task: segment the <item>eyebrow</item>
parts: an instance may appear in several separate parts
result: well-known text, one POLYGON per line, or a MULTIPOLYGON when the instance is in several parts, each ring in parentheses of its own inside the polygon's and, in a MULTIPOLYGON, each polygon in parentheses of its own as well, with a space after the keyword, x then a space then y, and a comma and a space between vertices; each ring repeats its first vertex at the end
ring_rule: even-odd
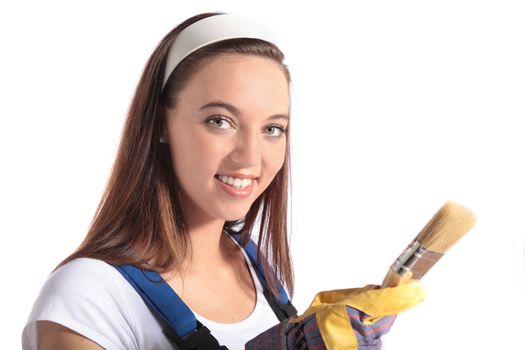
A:
MULTIPOLYGON (((237 116, 241 115, 241 113, 239 109, 231 104, 225 102, 219 101, 215 101, 206 104, 199 109, 202 110, 210 108, 221 108, 225 109, 234 115, 237 116)), ((270 120, 281 119, 289 121, 289 119, 290 119, 288 114, 277 114, 270 116, 268 119, 270 120)))

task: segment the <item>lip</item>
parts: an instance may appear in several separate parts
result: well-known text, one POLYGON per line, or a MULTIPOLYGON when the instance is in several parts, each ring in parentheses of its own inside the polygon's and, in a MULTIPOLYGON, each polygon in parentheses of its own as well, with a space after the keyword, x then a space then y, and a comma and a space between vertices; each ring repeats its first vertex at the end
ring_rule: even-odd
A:
MULTIPOLYGON (((252 180, 251 184, 245 188, 241 189, 235 188, 220 181, 216 175, 215 179, 220 187, 228 194, 233 197, 241 199, 244 199, 250 196, 254 188, 256 181, 256 177, 243 177, 246 178, 252 179, 252 180)), ((234 176, 232 175, 228 175, 224 174, 224 175, 229 176, 234 176)))

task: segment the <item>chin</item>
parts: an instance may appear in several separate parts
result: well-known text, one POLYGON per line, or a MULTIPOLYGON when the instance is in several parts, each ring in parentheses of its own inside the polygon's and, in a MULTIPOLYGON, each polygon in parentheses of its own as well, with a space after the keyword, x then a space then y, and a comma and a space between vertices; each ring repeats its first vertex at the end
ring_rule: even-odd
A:
POLYGON ((244 218, 248 212, 250 208, 249 206, 247 209, 243 210, 231 210, 226 213, 223 215, 222 216, 225 221, 236 221, 244 218))
POLYGON ((225 221, 236 221, 242 219, 246 216, 247 212, 245 212, 245 213, 237 215, 229 215, 225 217, 224 218, 225 221))

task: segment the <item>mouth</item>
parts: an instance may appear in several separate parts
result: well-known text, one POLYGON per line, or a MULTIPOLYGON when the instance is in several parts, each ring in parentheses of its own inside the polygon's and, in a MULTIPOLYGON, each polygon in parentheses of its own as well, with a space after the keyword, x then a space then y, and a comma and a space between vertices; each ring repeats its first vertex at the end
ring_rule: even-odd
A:
POLYGON ((258 178, 253 176, 248 176, 244 175, 241 177, 217 174, 215 177, 220 187, 228 194, 236 198, 246 198, 250 196, 253 190, 254 186, 257 182, 258 178))
POLYGON ((253 182, 257 180, 257 178, 255 177, 242 177, 244 178, 239 177, 224 175, 220 175, 218 174, 214 176, 217 179, 222 183, 237 189, 244 189, 252 185, 253 182))

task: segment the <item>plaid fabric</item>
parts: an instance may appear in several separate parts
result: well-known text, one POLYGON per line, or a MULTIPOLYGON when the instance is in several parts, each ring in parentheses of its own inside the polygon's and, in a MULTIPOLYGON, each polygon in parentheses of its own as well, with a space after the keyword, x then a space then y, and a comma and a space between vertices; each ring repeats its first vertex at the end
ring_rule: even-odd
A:
POLYGON ((326 350, 324 343, 316 323, 315 314, 309 316, 299 323, 290 323, 286 320, 271 328, 249 341, 245 346, 245 350, 326 350))
POLYGON ((346 308, 350 321, 358 342, 358 350, 380 350, 382 347, 381 336, 388 332, 396 318, 396 315, 386 316, 383 317, 372 324, 365 324, 365 318, 369 316, 361 311, 347 306, 346 308))
POLYGON ((286 320, 282 322, 262 333, 245 344, 245 350, 259 350, 268 349, 283 350, 287 349, 286 339, 287 340, 286 334, 286 330, 288 321, 286 320))
MULTIPOLYGON (((318 327, 315 314, 312 314, 299 323, 290 323, 286 320, 262 333, 247 343, 244 350, 327 350, 318 327)), ((347 313, 358 342, 358 350, 380 350, 382 346, 381 337, 389 331, 396 317, 395 315, 391 316, 386 316, 369 325, 365 324, 365 319, 367 316, 364 312, 347 306, 347 313)))

